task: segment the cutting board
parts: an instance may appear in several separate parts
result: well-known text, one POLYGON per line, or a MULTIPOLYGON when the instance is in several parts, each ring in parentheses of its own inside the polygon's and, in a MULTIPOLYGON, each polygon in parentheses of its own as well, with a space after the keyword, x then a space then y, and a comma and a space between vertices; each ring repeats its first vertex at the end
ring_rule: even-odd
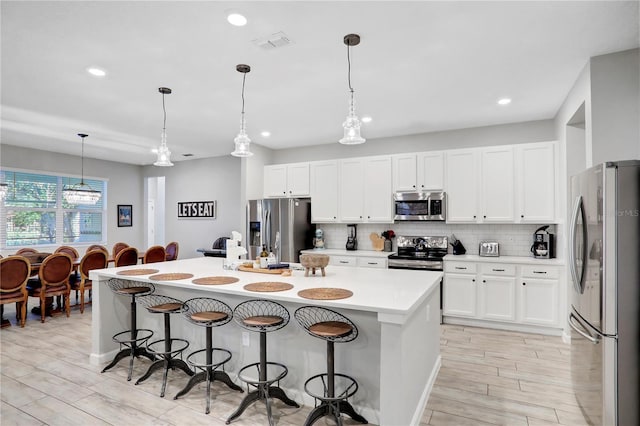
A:
POLYGON ((373 249, 376 251, 382 251, 384 248, 384 243, 385 239, 379 235, 375 233, 371 233, 370 235, 370 239, 372 243, 373 249))
POLYGON ((246 267, 241 265, 238 268, 239 271, 249 272, 279 275, 286 271, 290 271, 290 269, 270 269, 264 268, 246 267))

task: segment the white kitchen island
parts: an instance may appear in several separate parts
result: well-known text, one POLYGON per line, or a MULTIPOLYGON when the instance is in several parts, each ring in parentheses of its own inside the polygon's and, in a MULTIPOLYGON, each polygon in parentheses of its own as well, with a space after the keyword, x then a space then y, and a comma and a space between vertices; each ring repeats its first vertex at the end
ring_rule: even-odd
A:
MULTIPOLYGON (((417 425, 440 366, 439 340, 440 334, 439 313, 441 272, 360 268, 326 267, 326 278, 317 272, 316 276, 304 277, 304 271, 294 271, 290 277, 222 269, 223 259, 205 257, 184 260, 90 271, 93 281, 92 364, 101 365, 110 361, 120 347, 111 339, 114 334, 129 328, 130 298, 116 295, 110 291, 105 281, 114 278, 154 283, 157 292, 183 300, 195 297, 211 297, 220 299, 233 307, 246 300, 261 298, 277 301, 289 310, 292 319, 286 327, 268 335, 268 360, 285 364, 290 372, 280 384, 291 398, 308 406, 313 405, 313 399, 304 392, 304 383, 310 376, 326 371, 326 344, 323 340, 311 337, 298 325, 292 314, 302 305, 324 306, 341 312, 355 323, 359 330, 358 338, 352 342, 336 345, 335 359, 336 371, 353 376, 361 386, 351 400, 353 407, 371 423, 388 426, 417 425), (305 299, 298 296, 298 291, 318 287, 335 287, 351 290, 354 295, 346 299, 326 301, 305 299), (115 274, 120 269, 158 268, 159 273, 192 273, 194 278, 176 281, 150 281, 147 276, 124 276, 115 274), (274 281, 290 283, 295 287, 288 291, 264 293, 250 292, 243 288, 247 283, 274 281), (208 276, 231 276, 239 278, 239 282, 227 285, 198 285, 191 280, 208 276)), ((232 322, 214 330, 214 346, 229 348, 233 356, 226 369, 234 380, 239 369, 258 360, 258 333, 247 332, 232 322)), ((187 352, 205 347, 203 329, 188 322, 179 314, 172 317, 172 336, 187 339, 191 344, 187 352)), ((162 336, 162 319, 138 307, 138 327, 152 329, 157 335, 162 336)), ((175 375, 169 380, 188 380, 180 375, 175 375)), ((127 368, 127 362, 123 360, 118 368, 127 368)))

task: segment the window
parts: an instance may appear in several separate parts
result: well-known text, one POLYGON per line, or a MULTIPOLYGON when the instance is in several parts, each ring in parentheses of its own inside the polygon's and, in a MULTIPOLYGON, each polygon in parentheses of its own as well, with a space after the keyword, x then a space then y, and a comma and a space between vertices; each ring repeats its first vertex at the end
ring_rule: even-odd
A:
POLYGON ((3 231, 0 243, 4 249, 10 247, 102 242, 106 240, 104 208, 106 189, 106 181, 93 179, 84 179, 85 183, 102 192, 104 196, 94 205, 70 205, 62 198, 62 190, 66 187, 79 183, 80 179, 76 178, 6 170, 2 173, 8 189, 0 217, 3 231))

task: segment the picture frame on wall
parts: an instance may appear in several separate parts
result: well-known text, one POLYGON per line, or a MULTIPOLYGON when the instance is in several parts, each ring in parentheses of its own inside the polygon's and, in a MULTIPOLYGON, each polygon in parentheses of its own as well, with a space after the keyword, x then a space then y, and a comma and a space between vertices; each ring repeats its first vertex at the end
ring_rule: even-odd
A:
POLYGON ((132 227, 132 205, 117 205, 117 227, 132 227))

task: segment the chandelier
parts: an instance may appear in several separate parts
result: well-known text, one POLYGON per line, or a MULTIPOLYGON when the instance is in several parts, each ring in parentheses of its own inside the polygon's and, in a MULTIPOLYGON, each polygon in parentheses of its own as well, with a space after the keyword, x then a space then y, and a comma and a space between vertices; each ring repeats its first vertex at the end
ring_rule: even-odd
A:
POLYGON ((360 132, 361 123, 355 112, 355 108, 354 91, 351 85, 351 69, 350 50, 351 46, 357 46, 360 42, 360 36, 356 34, 349 34, 344 36, 343 42, 347 47, 348 71, 348 83, 350 94, 348 115, 343 125, 344 134, 343 138, 339 140, 339 143, 347 145, 363 144, 367 139, 362 138, 360 132))
POLYGON ((154 166, 162 166, 160 167, 174 166, 170 159, 171 152, 168 148, 166 141, 166 123, 165 94, 172 94, 171 88, 161 87, 157 90, 162 94, 163 116, 164 116, 163 123, 163 127, 161 135, 161 142, 159 147, 157 151, 157 160, 154 164, 154 166))
POLYGON ((245 124, 245 117, 244 104, 245 106, 244 94, 246 75, 251 70, 250 65, 240 64, 235 67, 237 71, 243 74, 242 93, 242 110, 241 115, 240 130, 237 136, 234 139, 235 149, 230 155, 237 157, 249 157, 254 154, 250 151, 250 145, 251 141, 246 133, 245 124))
POLYGON ((84 182, 84 139, 89 135, 80 133, 77 135, 80 136, 82 140, 82 169, 81 182, 64 189, 63 190, 63 196, 67 203, 77 205, 94 205, 101 199, 101 192, 92 189, 89 185, 84 182))

